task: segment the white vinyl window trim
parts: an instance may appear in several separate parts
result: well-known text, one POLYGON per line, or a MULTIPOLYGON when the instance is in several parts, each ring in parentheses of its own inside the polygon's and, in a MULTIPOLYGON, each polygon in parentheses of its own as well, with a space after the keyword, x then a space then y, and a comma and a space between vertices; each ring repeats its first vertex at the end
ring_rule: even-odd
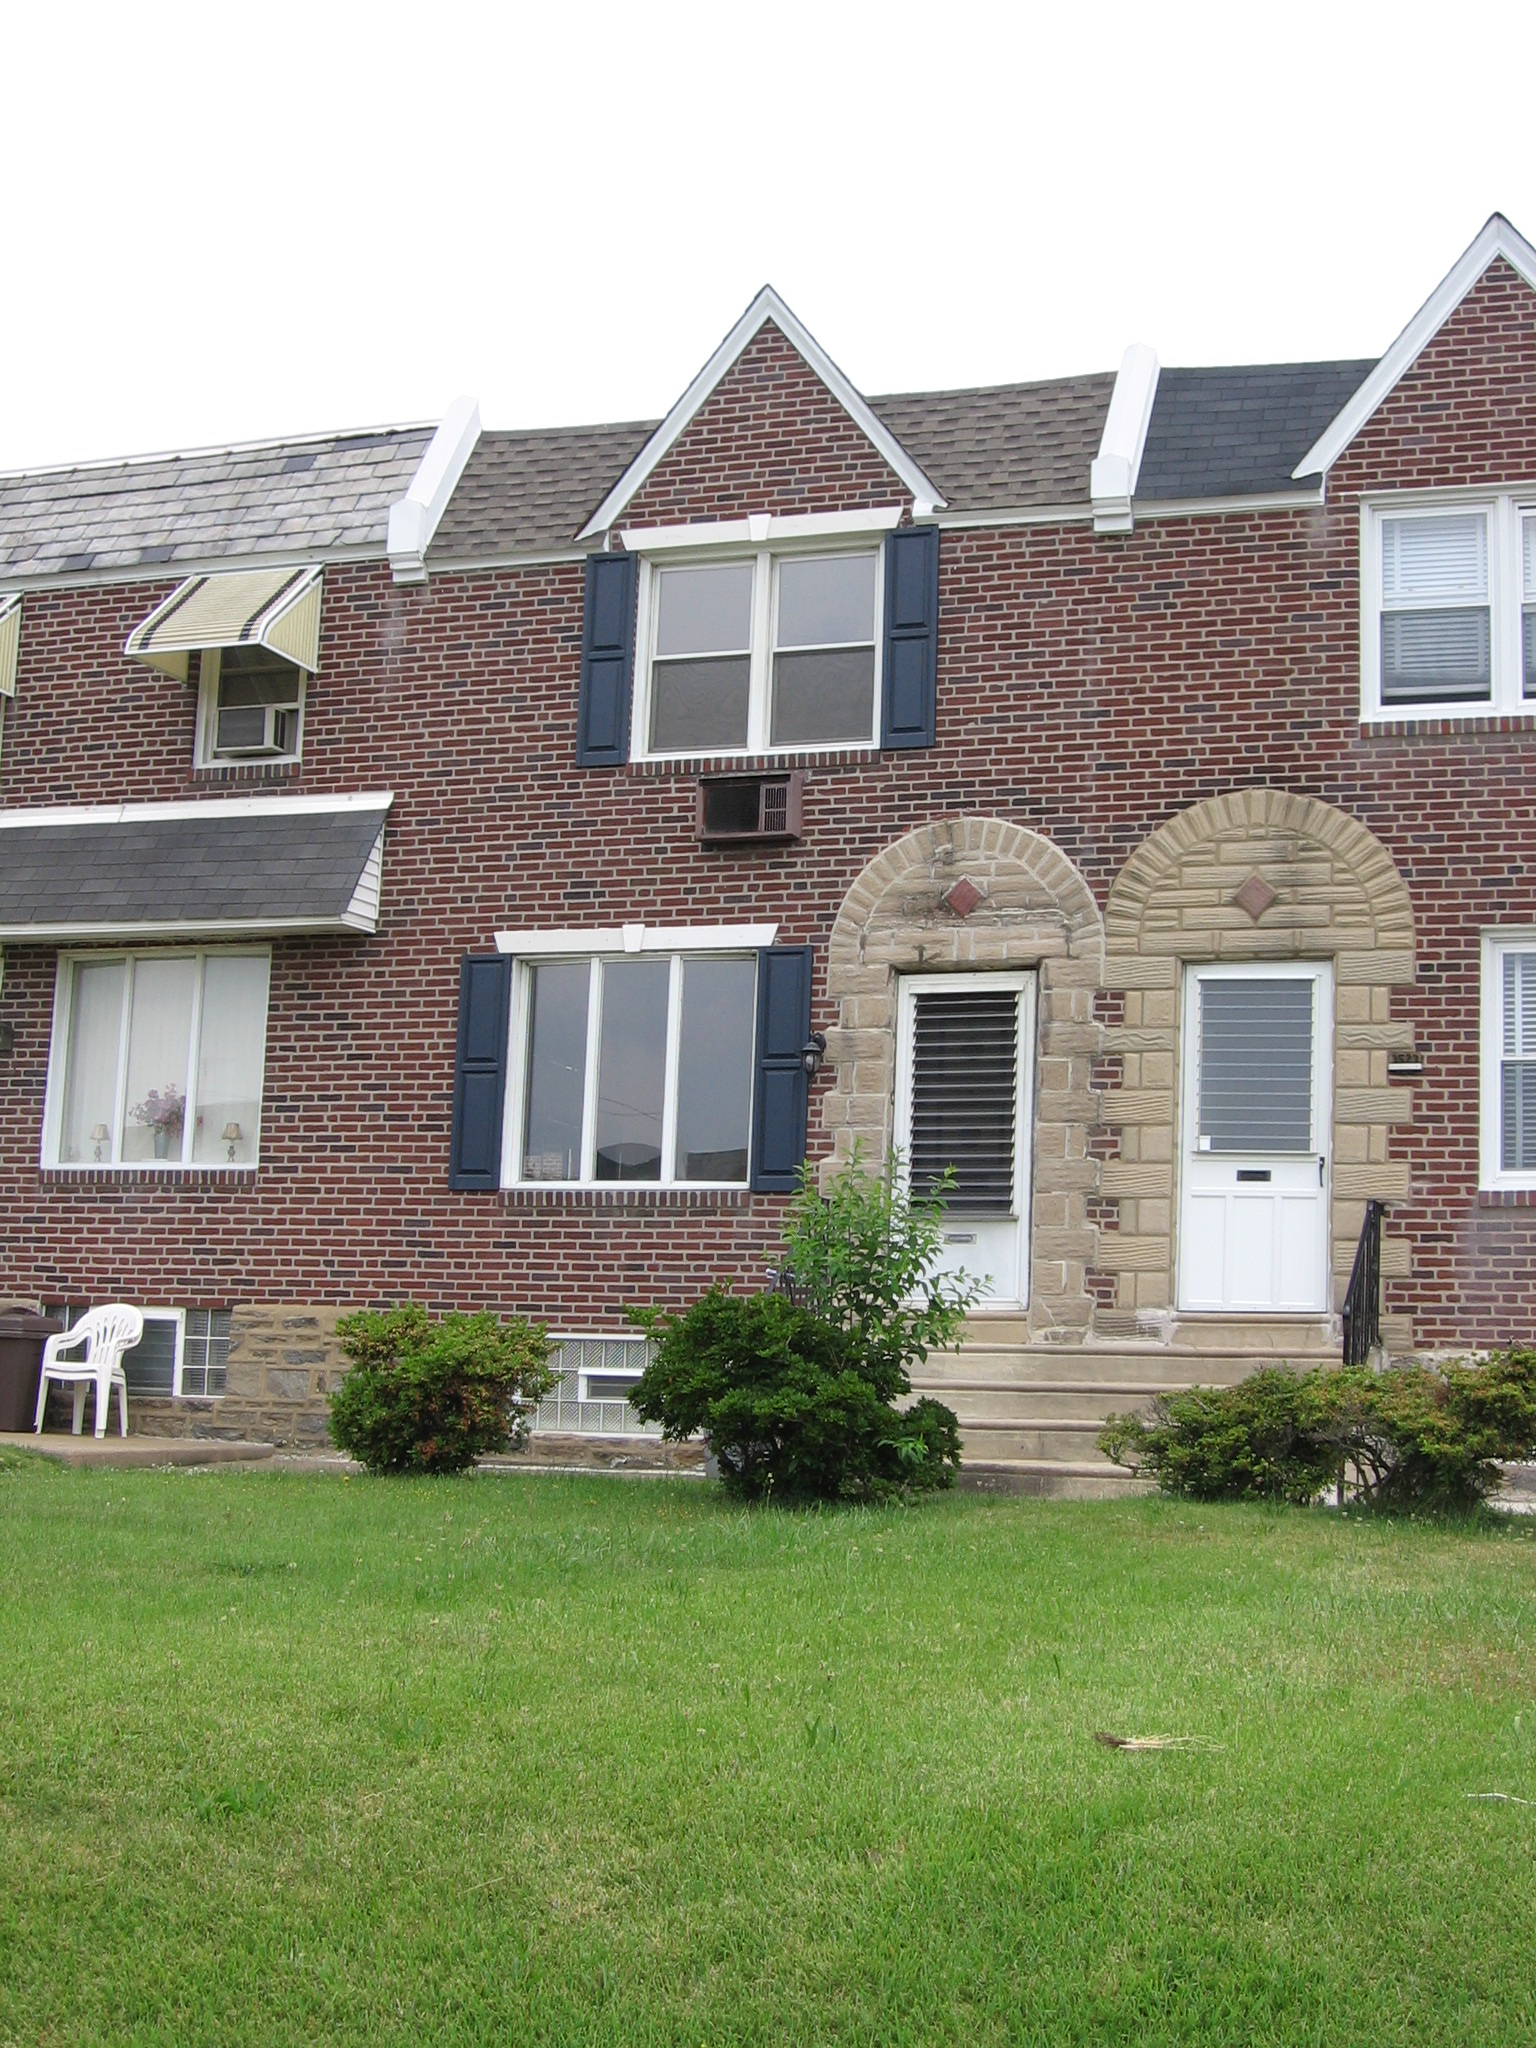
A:
POLYGON ((502 1138, 501 1186, 547 1189, 741 1189, 749 1184, 753 1141, 757 946, 721 938, 734 932, 770 945, 777 927, 718 928, 680 935, 634 926, 618 934, 588 934, 586 946, 560 945, 563 934, 527 935, 555 941, 554 945, 520 943, 517 934, 498 934, 498 950, 514 954, 502 1138), (706 1180, 678 1175, 677 1165, 685 971, 689 962, 709 960, 751 962, 754 976, 748 1040, 744 1049, 747 1079, 745 1140, 746 1170, 740 1179, 706 1180), (598 1178, 597 1132, 604 1015, 604 967, 640 957, 664 960, 668 968, 659 1172, 654 1178, 598 1178), (581 1078, 580 1155, 577 1173, 568 1177, 535 1175, 525 1172, 535 972, 546 965, 580 966, 587 970, 584 1066, 581 1078), (657 943, 671 936, 670 947, 657 943), (618 937, 620 944, 600 943, 618 937))
POLYGON ((1481 952, 1480 1106, 1479 1189, 1490 1192, 1536 1190, 1536 1165, 1523 1169, 1503 1165, 1504 1077, 1506 1062, 1536 1055, 1536 997, 1511 1020, 1506 1007, 1506 963, 1512 956, 1536 958, 1536 927, 1506 929, 1483 933, 1481 952), (1507 1034, 1512 1021, 1525 1022, 1525 1043, 1509 1053, 1507 1034))
POLYGON ((194 761, 197 768, 297 764, 302 758, 308 675, 294 663, 295 686, 290 745, 237 748, 219 746, 219 694, 223 662, 223 649, 204 649, 200 656, 198 696, 196 716, 194 761))
POLYGON ((267 1003, 270 997, 270 948, 245 946, 211 948, 99 949, 61 952, 58 958, 39 1164, 46 1171, 87 1174, 104 1170, 161 1175, 252 1168, 260 1164, 260 1119, 264 1104, 267 1003), (186 960, 196 963, 184 1074, 164 1076, 168 1082, 181 1081, 182 1113, 179 1144, 175 1152, 133 1161, 122 1156, 123 1138, 134 1107, 128 1101, 134 970, 142 963, 166 963, 186 960), (227 1125, 212 1135, 218 1156, 193 1158, 200 1113, 198 1086, 204 1048, 204 1004, 209 960, 256 959, 267 967, 260 1032, 255 1037, 256 1059, 248 1074, 258 1119, 255 1136, 246 1130, 239 1139, 226 1138, 227 1125), (71 1053, 71 1023, 77 974, 85 967, 123 965, 110 1124, 104 1116, 97 1128, 105 1132, 86 1160, 61 1157, 71 1053), (223 1156, 227 1142, 237 1153, 232 1161, 223 1156))
MULTIPOLYGON (((635 760, 674 760, 746 758, 834 750, 876 750, 879 744, 884 633, 884 550, 877 535, 857 530, 808 540, 744 548, 740 545, 664 550, 640 555, 630 759, 635 760), (779 569, 788 560, 831 559, 867 555, 874 557, 872 642, 873 682, 869 730, 856 737, 798 740, 775 746, 771 739, 774 655, 794 649, 778 647, 779 569), (675 749, 651 746, 654 703, 652 672, 659 619, 659 578, 668 568, 751 563, 754 567, 750 628, 747 736, 743 745, 701 743, 675 749)), ((861 642, 817 643, 826 647, 871 645, 861 642)))
POLYGON ((1363 723, 1456 717, 1493 719, 1525 713, 1536 716, 1536 677, 1526 681, 1526 612, 1536 620, 1536 491, 1488 493, 1445 491, 1399 495, 1362 504, 1360 593, 1361 719, 1363 723), (1384 613, 1481 608, 1488 608, 1490 688, 1487 697, 1452 696, 1412 701, 1383 698, 1384 613), (1447 518, 1483 520, 1485 533, 1483 594, 1477 595, 1470 584, 1460 595, 1419 597, 1396 594, 1390 588, 1389 527, 1447 518))

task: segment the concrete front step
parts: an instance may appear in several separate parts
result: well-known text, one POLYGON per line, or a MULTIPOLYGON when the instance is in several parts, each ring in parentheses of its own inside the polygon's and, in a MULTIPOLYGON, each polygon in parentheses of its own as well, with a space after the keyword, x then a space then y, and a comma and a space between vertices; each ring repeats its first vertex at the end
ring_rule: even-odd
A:
POLYGON ((1260 1366, 1281 1361, 1264 1354, 1192 1352, 1178 1347, 1152 1347, 1131 1349, 1066 1346, 1021 1347, 967 1342, 960 1351, 931 1353, 913 1376, 935 1384, 985 1383, 1026 1387, 1038 1384, 1115 1385, 1226 1385, 1244 1379, 1260 1366))
POLYGON ((958 1485, 970 1491, 1082 1500, 1119 1498, 1151 1491, 1150 1484, 1113 1465, 1054 1459, 985 1459, 977 1457, 962 1464, 958 1485))
POLYGON ((1021 1416, 1007 1419, 981 1420, 960 1417, 962 1457, 985 1462, 1000 1460, 1052 1460, 1114 1468, 1097 1450, 1097 1440, 1102 1424, 1101 1418, 1070 1421, 1021 1416))
POLYGON ((1111 1413, 1147 1413, 1155 1398, 1186 1390, 1188 1382, 1119 1382, 1101 1385, 1082 1381, 1044 1382, 1014 1384, 974 1380, 912 1380, 914 1395, 927 1395, 942 1401, 965 1420, 1012 1421, 1025 1414, 1041 1420, 1101 1421, 1111 1413))

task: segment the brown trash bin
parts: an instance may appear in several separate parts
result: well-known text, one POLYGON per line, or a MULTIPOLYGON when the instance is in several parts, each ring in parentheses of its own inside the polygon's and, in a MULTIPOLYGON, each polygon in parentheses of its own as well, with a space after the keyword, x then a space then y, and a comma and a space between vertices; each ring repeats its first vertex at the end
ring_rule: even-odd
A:
POLYGON ((34 1427, 43 1350, 46 1339, 64 1326, 58 1321, 30 1311, 14 1310, 0 1313, 0 1432, 30 1432, 34 1427))

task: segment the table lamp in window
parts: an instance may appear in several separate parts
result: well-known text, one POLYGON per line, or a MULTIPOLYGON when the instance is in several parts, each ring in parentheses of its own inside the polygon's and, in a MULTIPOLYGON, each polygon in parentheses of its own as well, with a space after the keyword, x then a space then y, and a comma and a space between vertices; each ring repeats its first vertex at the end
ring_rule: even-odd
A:
POLYGON ((110 1140, 110 1133, 107 1126, 103 1123, 98 1122, 91 1134, 94 1144, 94 1159, 96 1163, 102 1163, 102 1145, 110 1140))
POLYGON ((241 1126, 238 1122, 232 1120, 223 1127, 222 1138, 227 1146, 227 1158, 230 1163, 234 1163, 236 1158, 236 1148, 242 1136, 241 1126))

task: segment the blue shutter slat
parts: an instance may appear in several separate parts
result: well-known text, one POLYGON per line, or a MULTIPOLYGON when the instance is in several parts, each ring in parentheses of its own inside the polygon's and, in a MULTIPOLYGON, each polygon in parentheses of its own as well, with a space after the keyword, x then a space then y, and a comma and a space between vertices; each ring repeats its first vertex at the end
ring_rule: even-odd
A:
POLYGON ((892 749, 927 747, 935 745, 938 602, 939 528, 926 526, 899 530, 888 535, 885 546, 885 627, 882 690, 881 746, 892 749))
POLYGON ((596 554, 587 558, 578 716, 577 760, 580 765, 605 766, 623 765, 628 755, 637 576, 637 558, 627 554, 596 554))
POLYGON ((808 946, 766 948, 758 954, 758 989, 751 1187, 758 1192, 793 1192, 806 1151, 808 1084, 800 1059, 811 1029, 812 948, 808 946))
POLYGON ((500 1185, 501 1147, 505 1097, 508 1030, 512 962, 508 955, 463 956, 461 972, 450 1163, 450 1186, 465 1189, 495 1189, 500 1185))

